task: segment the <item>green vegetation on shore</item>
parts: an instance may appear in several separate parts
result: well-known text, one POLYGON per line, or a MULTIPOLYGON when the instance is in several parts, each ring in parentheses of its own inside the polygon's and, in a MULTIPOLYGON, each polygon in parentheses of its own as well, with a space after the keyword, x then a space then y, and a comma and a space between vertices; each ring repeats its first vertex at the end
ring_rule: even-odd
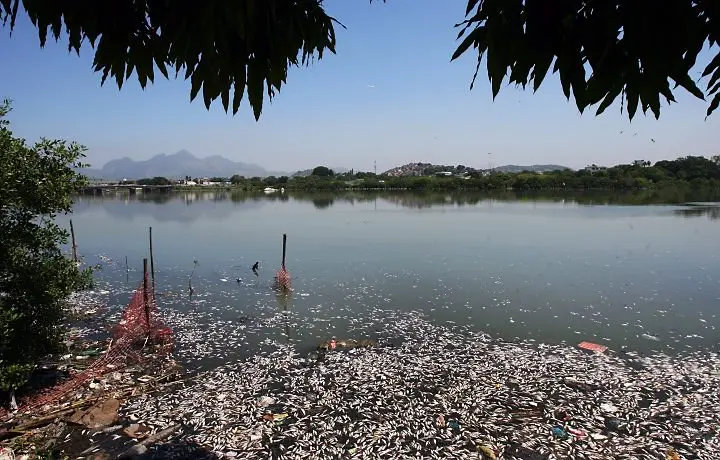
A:
POLYGON ((12 391, 23 385, 39 360, 48 354, 60 350, 64 315, 63 303, 71 293, 87 285, 91 278, 89 270, 82 271, 60 248, 68 239, 68 233, 56 225, 53 218, 56 214, 70 212, 73 204, 71 198, 85 183, 85 179, 74 171, 84 149, 81 145, 64 141, 43 139, 34 145, 27 145, 24 140, 13 136, 9 123, 5 118, 10 109, 10 102, 0 104, 0 191, 0 230, 2 234, 0 241, 0 391, 9 391, 12 399, 12 391))
MULTIPOLYGON (((473 190, 633 190, 671 188, 720 189, 720 156, 716 155, 710 159, 700 156, 687 156, 672 160, 657 161, 654 165, 646 161, 638 161, 606 168, 593 166, 576 171, 568 169, 545 172, 526 171, 515 173, 474 170, 463 166, 455 168, 446 175, 440 175, 432 168, 422 175, 402 176, 391 176, 366 172, 350 172, 338 174, 323 166, 316 167, 308 177, 258 177, 248 178, 237 176, 226 178, 213 178, 206 181, 211 185, 202 185, 201 180, 187 178, 190 185, 178 184, 177 188, 192 189, 214 187, 236 188, 246 191, 260 190, 267 187, 299 191, 366 190, 416 190, 420 191, 473 190)), ((165 177, 138 180, 139 185, 166 185, 174 183, 165 177)))

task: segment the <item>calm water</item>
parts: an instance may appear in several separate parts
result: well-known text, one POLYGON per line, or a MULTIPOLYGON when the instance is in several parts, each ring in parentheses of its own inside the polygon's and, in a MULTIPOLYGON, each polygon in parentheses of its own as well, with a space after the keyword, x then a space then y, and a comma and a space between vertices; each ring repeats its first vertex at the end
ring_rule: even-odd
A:
MULTIPOLYGON (((129 196, 79 197, 73 217, 79 249, 86 262, 103 266, 96 276, 110 292, 111 311, 119 310, 141 278, 142 258, 148 255, 148 226, 153 228, 155 258, 160 306, 180 324, 201 323, 205 341, 214 342, 212 355, 220 361, 246 353, 265 338, 289 340, 308 350, 331 337, 362 338, 383 330, 383 318, 365 314, 370 310, 422 310, 435 321, 467 325, 502 338, 575 343, 585 340, 643 351, 656 350, 670 353, 697 348, 716 348, 720 334, 717 312, 720 301, 720 214, 717 209, 671 205, 628 206, 579 204, 568 198, 517 201, 491 199, 478 195, 325 195, 249 197, 220 192, 129 196), (288 233, 288 266, 295 289, 290 299, 278 298, 269 285, 281 259, 281 235, 288 233), (243 343, 223 344, 224 331, 243 328, 257 318, 267 317, 286 311, 281 327, 268 327, 243 343), (186 285, 197 260, 192 282, 196 294, 189 298, 186 285), (260 276, 256 279, 249 266, 260 260, 260 276), (131 271, 125 271, 126 255, 131 271)), ((188 332, 186 340, 199 340, 188 332)))

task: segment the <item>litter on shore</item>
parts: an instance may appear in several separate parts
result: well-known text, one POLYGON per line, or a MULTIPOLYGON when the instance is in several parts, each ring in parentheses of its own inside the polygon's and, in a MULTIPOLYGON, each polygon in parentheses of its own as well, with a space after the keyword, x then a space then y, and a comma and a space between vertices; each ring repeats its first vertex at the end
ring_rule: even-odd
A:
MULTIPOLYGON (((205 372, 170 392, 138 396, 120 408, 121 415, 157 431, 175 423, 182 424, 182 440, 206 447, 217 456, 232 458, 426 458, 591 459, 624 458, 666 460, 671 451, 683 458, 720 459, 718 402, 720 378, 720 357, 711 353, 696 353, 678 357, 658 355, 641 358, 632 354, 590 354, 569 346, 501 342, 479 333, 454 331, 427 321, 421 314, 397 314, 384 333, 389 336, 401 331, 408 339, 399 346, 389 346, 380 339, 377 347, 326 350, 311 357, 299 354, 292 345, 275 343, 275 351, 205 372)), ((162 455, 180 458, 187 453, 182 446, 173 451, 171 442, 162 455)))

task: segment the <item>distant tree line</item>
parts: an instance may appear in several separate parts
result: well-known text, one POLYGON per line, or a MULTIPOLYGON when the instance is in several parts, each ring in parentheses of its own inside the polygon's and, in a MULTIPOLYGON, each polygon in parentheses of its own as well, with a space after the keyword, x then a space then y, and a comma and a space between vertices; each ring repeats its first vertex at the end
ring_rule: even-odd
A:
MULTIPOLYGON (((325 166, 317 166, 309 176, 249 177, 234 175, 228 178, 218 177, 206 179, 211 184, 250 191, 269 187, 300 191, 362 189, 383 190, 547 190, 558 189, 581 190, 635 190, 671 186, 720 188, 720 154, 709 158, 698 156, 687 156, 672 160, 662 160, 653 164, 648 161, 640 160, 607 168, 594 165, 575 171, 568 169, 543 172, 524 171, 515 173, 490 170, 478 170, 460 165, 454 167, 429 165, 423 169, 421 175, 395 176, 353 171, 337 173, 325 166)), ((141 185, 170 185, 178 183, 162 176, 135 181, 141 185)), ((201 185, 201 179, 187 177, 185 181, 201 185)))
POLYGON ((659 161, 653 165, 647 161, 636 161, 631 164, 622 164, 607 168, 594 165, 575 171, 568 169, 544 172, 523 171, 518 173, 487 171, 480 171, 460 166, 452 169, 452 176, 436 175, 444 171, 449 171, 447 167, 426 167, 421 176, 404 176, 392 177, 365 172, 322 175, 313 174, 306 177, 294 177, 286 185, 287 189, 306 190, 358 189, 452 190, 460 189, 473 190, 541 190, 562 189, 585 190, 634 190, 670 186, 707 187, 720 188, 720 156, 716 155, 710 159, 700 156, 689 156, 676 159, 659 161))

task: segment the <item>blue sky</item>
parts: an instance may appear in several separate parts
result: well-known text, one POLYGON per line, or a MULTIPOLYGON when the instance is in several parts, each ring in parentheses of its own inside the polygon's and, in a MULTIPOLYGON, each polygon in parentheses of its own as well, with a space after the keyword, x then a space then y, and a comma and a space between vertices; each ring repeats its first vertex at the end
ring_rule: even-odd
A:
POLYGON ((451 63, 449 59, 456 45, 454 24, 462 20, 466 0, 391 0, 387 3, 358 0, 333 0, 325 2, 327 11, 346 25, 348 30, 338 30, 338 52, 306 68, 292 69, 288 83, 270 105, 266 103, 260 122, 255 122, 246 103, 236 117, 224 112, 218 100, 208 112, 200 99, 189 103, 189 81, 160 79, 143 91, 134 79, 118 90, 112 82, 100 87, 100 75, 91 71, 92 52, 89 48, 79 57, 68 53, 64 43, 50 43, 41 51, 35 30, 26 18, 21 19, 11 38, 7 29, 0 31, 0 48, 5 65, 0 68, 0 97, 14 99, 12 117, 14 133, 34 141, 41 136, 76 140, 88 147, 88 160, 95 168, 114 158, 146 159, 156 154, 188 150, 201 157, 218 154, 234 160, 256 163, 273 170, 296 170, 323 164, 371 171, 375 159, 379 170, 414 161, 487 167, 490 157, 495 165, 549 163, 580 167, 590 163, 611 164, 639 159, 656 160, 686 155, 717 155, 720 138, 720 112, 705 121, 706 103, 678 90, 678 103, 664 109, 659 120, 639 114, 630 124, 616 103, 598 118, 592 110, 581 116, 572 102, 565 101, 556 77, 549 77, 538 94, 506 86, 494 102, 484 72, 471 92, 469 86, 476 58, 471 54, 451 63))

